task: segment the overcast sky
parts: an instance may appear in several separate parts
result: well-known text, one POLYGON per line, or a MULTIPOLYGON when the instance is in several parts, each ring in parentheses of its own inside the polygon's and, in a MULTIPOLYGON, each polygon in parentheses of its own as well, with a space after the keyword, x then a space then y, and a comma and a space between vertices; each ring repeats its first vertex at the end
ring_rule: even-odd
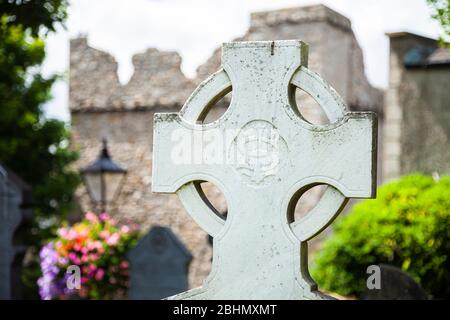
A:
MULTIPOLYGON (((183 58, 182 68, 187 76, 194 77, 196 68, 210 56, 213 50, 225 42, 244 34, 248 28, 250 12, 322 3, 350 18, 357 39, 364 53, 366 74, 373 85, 386 88, 388 78, 388 40, 384 32, 401 31, 409 31, 436 38, 440 30, 438 25, 430 19, 430 12, 425 0, 326 0, 321 1, 297 0, 70 0, 69 16, 65 29, 60 28, 57 33, 49 36, 47 43, 47 57, 43 67, 44 74, 68 71, 69 39, 83 34, 88 36, 90 46, 110 52, 118 62, 119 80, 126 84, 133 72, 131 58, 133 54, 144 51, 148 46, 164 50, 177 50, 183 58)), ((59 81, 53 88, 54 99, 45 106, 46 116, 69 120, 68 103, 68 84, 64 81, 59 81)))

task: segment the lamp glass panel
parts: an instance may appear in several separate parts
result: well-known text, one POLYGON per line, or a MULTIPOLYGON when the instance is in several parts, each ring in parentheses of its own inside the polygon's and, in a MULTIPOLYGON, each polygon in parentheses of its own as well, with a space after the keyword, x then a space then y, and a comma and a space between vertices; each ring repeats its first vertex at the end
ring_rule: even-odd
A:
POLYGON ((101 202, 101 174, 99 173, 93 173, 89 172, 84 174, 85 181, 89 192, 94 202, 99 203, 101 202))
POLYGON ((104 172, 104 177, 106 193, 106 201, 109 202, 113 201, 115 196, 116 196, 122 180, 124 176, 124 173, 112 172, 106 172, 105 174, 104 172))

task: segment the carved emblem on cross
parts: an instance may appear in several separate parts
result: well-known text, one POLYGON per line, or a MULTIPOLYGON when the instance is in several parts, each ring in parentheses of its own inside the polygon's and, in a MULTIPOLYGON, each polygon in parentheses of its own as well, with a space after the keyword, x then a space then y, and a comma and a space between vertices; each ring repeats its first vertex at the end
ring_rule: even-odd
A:
POLYGON ((349 198, 370 198, 375 196, 376 184, 376 116, 370 112, 349 112, 340 96, 317 75, 307 68, 307 45, 300 41, 285 41, 233 42, 224 44, 222 50, 222 69, 203 82, 192 94, 179 113, 161 113, 154 116, 153 176, 153 192, 177 193, 190 216, 208 233, 214 237, 212 271, 202 286, 172 297, 176 299, 320 299, 328 297, 319 292, 308 272, 307 257, 307 242, 330 224, 343 208, 349 198), (293 91, 295 87, 302 89, 318 102, 331 122, 326 125, 314 125, 305 120, 294 105, 293 91), (318 204, 303 218, 294 222, 293 213, 298 196, 308 187, 325 183, 328 187, 318 204), (215 212, 205 197, 199 185, 202 180, 212 182, 224 193, 228 206, 228 214, 226 220, 215 212), (233 95, 230 106, 221 118, 209 124, 201 123, 212 104, 232 90, 233 95))

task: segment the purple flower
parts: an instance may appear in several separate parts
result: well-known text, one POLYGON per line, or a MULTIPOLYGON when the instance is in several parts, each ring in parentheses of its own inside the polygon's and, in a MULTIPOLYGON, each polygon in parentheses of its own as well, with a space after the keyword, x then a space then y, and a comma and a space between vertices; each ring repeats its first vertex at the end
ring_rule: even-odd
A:
POLYGON ((39 286, 39 292, 41 299, 46 300, 51 300, 52 298, 61 294, 64 292, 65 283, 57 279, 59 271, 59 269, 56 264, 57 264, 59 257, 58 253, 54 249, 53 243, 49 243, 42 247, 40 251, 42 277, 39 278, 37 282, 39 286))

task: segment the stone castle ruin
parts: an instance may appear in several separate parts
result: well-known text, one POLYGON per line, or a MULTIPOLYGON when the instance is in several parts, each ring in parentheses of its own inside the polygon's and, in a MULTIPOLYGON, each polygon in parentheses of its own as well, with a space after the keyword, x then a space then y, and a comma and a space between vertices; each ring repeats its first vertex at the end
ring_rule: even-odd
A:
MULTIPOLYGON (((210 59, 198 68, 196 79, 188 79, 180 70, 181 58, 177 52, 165 52, 152 48, 133 57, 135 73, 126 85, 120 85, 117 74, 117 63, 111 55, 89 46, 85 37, 71 40, 70 57, 70 84, 69 103, 72 121, 72 147, 80 152, 80 158, 76 165, 81 167, 94 160, 99 152, 101 138, 107 137, 112 156, 129 170, 120 194, 109 210, 118 220, 134 222, 146 229, 155 224, 169 226, 186 245, 193 255, 189 276, 190 287, 198 287, 210 271, 211 248, 207 240, 207 235, 186 213, 177 196, 170 194, 155 194, 151 193, 153 116, 155 112, 178 112, 190 94, 198 84, 220 68, 220 49, 216 50, 210 59)), ((379 118, 379 179, 389 180, 407 172, 423 169, 427 172, 449 172, 450 157, 449 152, 427 159, 411 151, 411 135, 420 134, 409 125, 423 115, 427 125, 439 121, 440 127, 435 130, 436 134, 424 143, 428 151, 433 152, 431 143, 440 143, 436 148, 450 147, 449 122, 437 118, 448 111, 449 95, 444 86, 450 80, 448 67, 450 59, 441 58, 439 66, 433 69, 444 83, 439 85, 442 90, 432 94, 443 94, 436 108, 419 99, 412 111, 405 112, 409 100, 402 98, 411 91, 420 97, 420 85, 427 83, 421 77, 425 71, 417 64, 412 71, 401 62, 404 52, 421 43, 432 44, 432 40, 421 37, 409 42, 399 35, 390 37, 395 46, 391 52, 391 78, 386 100, 390 105, 384 103, 384 92, 371 86, 364 73, 363 54, 352 30, 350 20, 323 5, 313 6, 252 13, 249 31, 244 36, 235 40, 273 40, 300 39, 309 44, 309 68, 318 73, 338 91, 352 111, 369 110, 378 112, 379 118), (403 79, 408 80, 411 85, 404 88, 403 79), (402 150, 408 151, 408 155, 403 155, 402 150), (421 110, 426 104, 427 110, 421 110)), ((324 113, 306 93, 296 92, 296 98, 299 111, 310 122, 319 124, 328 122, 324 113)), ((206 196, 219 212, 226 213, 226 203, 220 191, 208 182, 202 185, 206 196)), ((299 214, 303 214, 314 205, 324 189, 317 188, 300 200, 299 214)), ((205 121, 217 118, 225 111, 231 92, 213 107, 205 121)), ((81 185, 77 194, 82 211, 93 209, 85 188, 81 185)), ((415 124, 415 128, 426 130, 426 126, 415 124)), ((426 96, 434 101, 435 96, 426 96)))

